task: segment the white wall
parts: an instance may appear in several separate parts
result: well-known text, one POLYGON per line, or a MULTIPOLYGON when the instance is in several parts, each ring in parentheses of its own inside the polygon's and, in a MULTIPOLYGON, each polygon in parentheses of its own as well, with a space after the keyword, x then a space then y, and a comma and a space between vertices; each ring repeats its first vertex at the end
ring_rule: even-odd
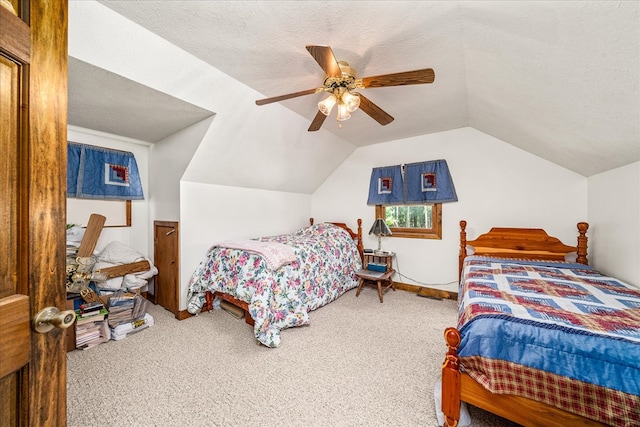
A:
POLYGON ((216 116, 214 116, 194 124, 152 145, 150 149, 150 221, 152 225, 154 220, 165 221, 180 221, 180 180, 216 116))
POLYGON ((123 243, 152 259, 153 255, 152 238, 152 231, 149 226, 149 148, 147 142, 94 131, 73 126, 68 126, 68 141, 114 149, 132 152, 136 159, 144 193, 145 199, 132 201, 131 216, 131 227, 122 227, 104 228, 95 250, 99 251, 109 243, 115 240, 123 243))
MULTIPOLYGON (((339 220, 354 224, 357 218, 363 218, 363 232, 367 233, 374 219, 375 207, 366 205, 371 171, 373 167, 440 159, 446 159, 452 175, 459 202, 443 204, 443 240, 416 239, 383 237, 382 248, 396 252, 400 273, 407 277, 395 278, 400 282, 434 287, 449 284, 448 289, 456 289, 458 261, 459 233, 459 220, 468 220, 467 237, 473 239, 494 226, 543 228, 549 233, 572 245, 577 245, 577 222, 587 221, 587 179, 472 128, 464 128, 455 130, 360 148, 348 158, 324 184, 312 195, 312 215, 323 220, 339 220)), ((377 238, 366 235, 364 247, 377 247, 377 238)))
POLYGON ((250 238, 288 233, 309 225, 311 196, 306 194, 280 192, 239 187, 232 187, 182 181, 180 187, 181 200, 180 223, 180 311, 185 309, 189 279, 209 248, 216 242, 227 239, 250 238))
POLYGON ((632 164, 590 177, 588 181, 588 207, 590 227, 589 231, 590 239, 589 250, 594 260, 593 266, 606 274, 613 276, 630 284, 640 287, 640 161, 632 164))

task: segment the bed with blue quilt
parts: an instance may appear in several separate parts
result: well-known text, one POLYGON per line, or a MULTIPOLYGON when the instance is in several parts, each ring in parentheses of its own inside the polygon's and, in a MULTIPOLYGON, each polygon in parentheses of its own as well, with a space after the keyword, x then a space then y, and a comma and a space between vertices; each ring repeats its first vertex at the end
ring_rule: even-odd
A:
POLYGON ((358 231, 354 232, 343 223, 319 223, 300 229, 290 234, 264 237, 247 240, 229 240, 216 243, 209 250, 193 274, 189 284, 188 297, 188 311, 193 314, 212 309, 220 300, 234 305, 244 312, 246 322, 252 325, 258 342, 268 347, 279 347, 281 342, 280 331, 287 328, 309 324, 309 312, 333 301, 358 285, 357 271, 362 268, 362 239, 361 220, 358 218, 358 231))
POLYGON ((443 365, 442 390, 442 406, 447 426, 455 426, 459 417, 461 400, 526 426, 608 425, 625 426, 640 426, 640 289, 597 271, 587 265, 586 223, 578 223, 578 246, 567 246, 540 229, 494 229, 472 241, 466 241, 466 221, 461 221, 459 313, 457 327, 445 330, 448 352, 443 365))

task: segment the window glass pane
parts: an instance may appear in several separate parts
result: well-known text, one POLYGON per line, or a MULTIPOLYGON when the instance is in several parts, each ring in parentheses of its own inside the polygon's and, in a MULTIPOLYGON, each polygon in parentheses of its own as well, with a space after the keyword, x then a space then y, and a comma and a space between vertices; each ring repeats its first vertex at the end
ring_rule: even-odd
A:
POLYGON ((421 228, 432 229, 432 205, 402 205, 400 206, 385 206, 385 222, 392 228, 421 228))
POLYGON ((384 218, 392 233, 390 237, 413 238, 438 239, 442 239, 442 213, 441 204, 437 204, 414 205, 376 205, 375 218, 384 218))

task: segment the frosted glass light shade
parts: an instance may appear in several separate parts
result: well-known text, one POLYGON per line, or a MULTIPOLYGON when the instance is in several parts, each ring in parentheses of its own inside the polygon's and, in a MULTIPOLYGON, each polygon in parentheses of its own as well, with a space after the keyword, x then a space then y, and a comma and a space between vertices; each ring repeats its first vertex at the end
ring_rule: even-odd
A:
POLYGON ((343 94, 342 99, 342 100, 346 106, 346 107, 349 112, 353 112, 358 109, 358 108, 360 104, 360 98, 357 94, 353 94, 347 91, 343 94))
POLYGON ((333 107, 336 103, 337 99, 333 94, 328 97, 322 101, 318 102, 318 107, 321 112, 325 115, 329 115, 333 107))
POLYGON ((346 104, 342 103, 341 102, 338 106, 338 113, 337 120, 339 121, 343 121, 348 120, 351 116, 347 108, 346 104))

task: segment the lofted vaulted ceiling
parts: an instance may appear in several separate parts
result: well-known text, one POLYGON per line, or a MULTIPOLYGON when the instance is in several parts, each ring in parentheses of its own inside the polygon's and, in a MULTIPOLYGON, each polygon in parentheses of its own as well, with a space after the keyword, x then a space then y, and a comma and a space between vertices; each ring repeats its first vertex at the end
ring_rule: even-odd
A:
MULTIPOLYGON (((340 129, 331 115, 323 124, 323 131, 333 132, 356 147, 469 126, 581 174, 589 176, 640 160, 640 11, 639 2, 585 1, 344 1, 200 1, 104 0, 100 3, 144 27, 267 97, 314 88, 322 85, 323 71, 304 47, 308 44, 331 45, 337 60, 347 61, 363 77, 433 67, 436 76, 433 84, 364 89, 363 94, 396 119, 384 127, 359 110, 340 129)), ((78 84, 92 71, 79 60, 70 62, 70 124, 86 107, 86 95, 78 84)), ((280 102, 312 122, 323 94, 313 94, 280 102)), ((183 123, 177 120, 173 127, 186 126, 208 112, 185 105, 175 105, 185 115, 183 123)), ((145 128, 156 133, 149 141, 157 140, 157 123, 153 120, 136 122, 136 138, 145 139, 145 128)), ((100 114, 84 115, 82 126, 100 130, 100 114)), ((142 89, 135 96, 140 103, 149 105, 142 89)), ((161 122, 169 110, 149 115, 161 122)), ((114 88, 119 80, 107 75, 114 88)), ((254 108, 273 108, 269 105, 254 108)))

